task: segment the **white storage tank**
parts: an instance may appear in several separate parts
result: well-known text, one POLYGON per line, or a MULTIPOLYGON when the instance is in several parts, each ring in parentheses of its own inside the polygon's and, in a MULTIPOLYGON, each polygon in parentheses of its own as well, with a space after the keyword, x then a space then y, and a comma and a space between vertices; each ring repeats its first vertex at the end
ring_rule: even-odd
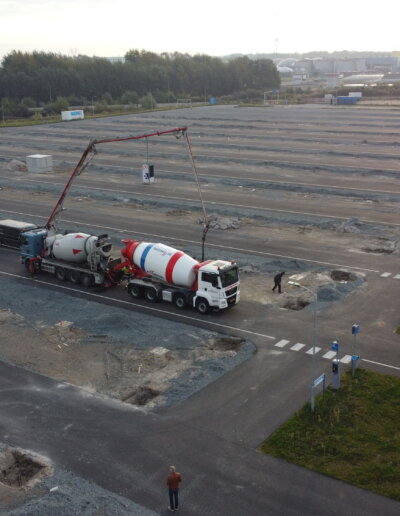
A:
POLYGON ((142 242, 134 249, 132 260, 136 265, 149 274, 153 275, 171 284, 187 288, 191 288, 196 278, 194 267, 199 262, 183 252, 160 243, 154 243, 142 242))

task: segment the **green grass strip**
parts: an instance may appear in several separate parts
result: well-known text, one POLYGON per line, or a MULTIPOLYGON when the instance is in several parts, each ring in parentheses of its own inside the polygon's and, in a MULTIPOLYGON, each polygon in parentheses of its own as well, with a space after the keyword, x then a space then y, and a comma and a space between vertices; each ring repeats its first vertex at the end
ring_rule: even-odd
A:
POLYGON ((400 378, 359 369, 353 379, 350 371, 342 375, 340 389, 336 391, 329 388, 323 400, 321 394, 317 397, 315 413, 311 413, 309 402, 260 445, 260 451, 360 487, 400 501, 400 378))

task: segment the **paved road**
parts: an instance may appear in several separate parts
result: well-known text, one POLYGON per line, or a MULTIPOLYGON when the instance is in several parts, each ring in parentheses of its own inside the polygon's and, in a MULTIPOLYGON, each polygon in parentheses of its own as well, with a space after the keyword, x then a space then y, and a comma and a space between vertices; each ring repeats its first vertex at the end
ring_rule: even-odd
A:
POLYGON ((303 401, 302 394, 306 391, 303 369, 309 363, 302 363, 291 354, 275 354, 269 349, 261 349, 258 355, 179 406, 147 414, 13 366, 0 363, 1 420, 0 425, 1 440, 33 450, 51 458, 55 464, 162 514, 166 507, 165 476, 167 465, 176 463, 184 476, 181 513, 189 515, 258 516, 266 514, 307 515, 398 515, 400 504, 390 500, 258 453, 255 448, 262 438, 285 418, 303 401), (285 380, 286 375, 292 379, 291 386, 285 380))

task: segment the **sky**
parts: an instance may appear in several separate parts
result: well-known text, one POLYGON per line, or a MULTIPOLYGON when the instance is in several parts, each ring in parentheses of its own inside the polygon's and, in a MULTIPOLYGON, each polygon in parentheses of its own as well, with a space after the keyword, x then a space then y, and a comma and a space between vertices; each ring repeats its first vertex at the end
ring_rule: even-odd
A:
POLYGON ((0 59, 13 50, 29 52, 36 50, 71 55, 122 56, 131 49, 147 50, 158 53, 173 52, 219 56, 234 54, 281 53, 301 53, 315 50, 400 51, 400 0, 386 0, 370 3, 365 0, 338 1, 333 2, 317 0, 286 0, 282 2, 266 0, 209 0, 172 2, 165 0, 52 0, 0 0, 0 59))

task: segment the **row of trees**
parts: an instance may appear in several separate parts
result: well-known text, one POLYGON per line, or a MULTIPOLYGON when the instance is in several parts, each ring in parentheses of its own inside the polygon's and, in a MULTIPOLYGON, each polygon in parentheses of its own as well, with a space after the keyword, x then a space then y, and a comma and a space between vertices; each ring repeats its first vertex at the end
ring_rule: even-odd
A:
POLYGON ((210 96, 222 96, 250 90, 262 91, 280 87, 280 78, 273 61, 266 59, 252 60, 243 56, 226 62, 219 58, 202 55, 191 56, 187 54, 175 53, 166 53, 158 54, 146 51, 130 50, 125 56, 125 61, 112 62, 105 58, 83 56, 71 57, 59 54, 40 52, 27 53, 14 51, 4 57, 0 70, 0 97, 19 103, 25 98, 33 99, 37 106, 52 102, 58 97, 66 97, 71 104, 78 105, 96 98, 98 102, 106 95, 121 102, 135 100, 151 93, 158 102, 166 102, 189 97, 203 99, 210 96))

